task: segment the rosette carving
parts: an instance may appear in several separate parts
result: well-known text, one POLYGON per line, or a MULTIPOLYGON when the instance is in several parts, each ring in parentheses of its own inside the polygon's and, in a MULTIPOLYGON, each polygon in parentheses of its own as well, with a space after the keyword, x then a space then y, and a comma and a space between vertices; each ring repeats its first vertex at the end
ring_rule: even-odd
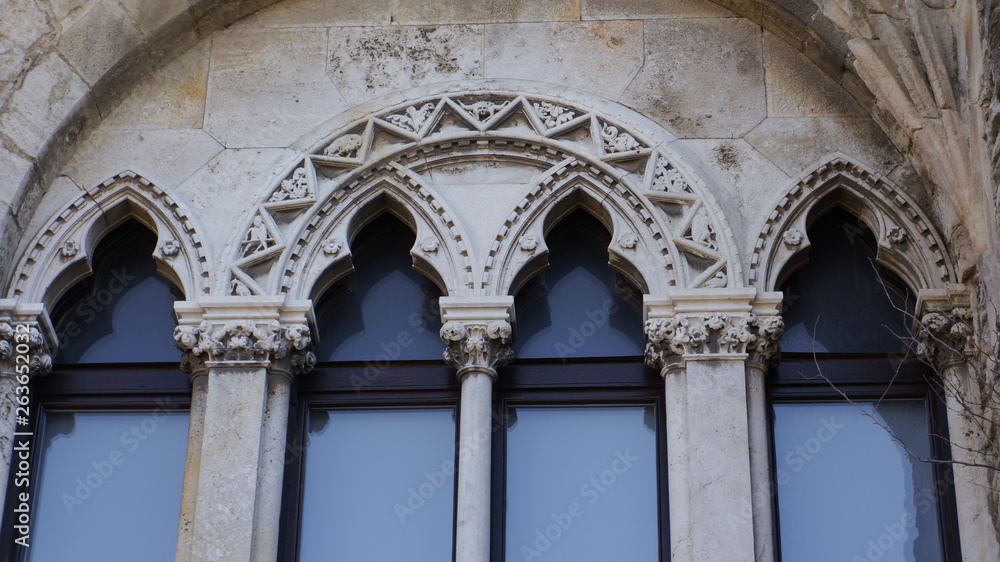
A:
POLYGON ((197 326, 177 326, 174 333, 175 345, 186 353, 185 364, 194 359, 204 361, 270 361, 278 367, 286 365, 293 374, 303 374, 311 370, 317 360, 311 349, 311 334, 308 326, 300 324, 282 326, 276 319, 263 325, 247 320, 226 322, 218 327, 206 320, 197 326))
POLYGON ((17 361, 17 348, 19 344, 28 346, 27 363, 31 376, 48 374, 52 366, 52 358, 44 337, 40 330, 35 325, 28 325, 27 330, 18 331, 15 326, 7 322, 0 322, 0 374, 11 374, 16 372, 16 365, 25 363, 17 361))
POLYGON ((780 316, 762 317, 752 313, 733 315, 718 313, 707 313, 702 315, 679 314, 670 318, 655 318, 647 321, 644 328, 647 341, 645 356, 647 364, 660 370, 665 366, 678 363, 684 355, 699 354, 730 354, 749 353, 752 361, 765 363, 778 353, 777 343, 783 333, 784 325, 780 316))
POLYGON ((441 327, 440 336, 448 346, 443 353, 446 364, 458 370, 458 376, 461 378, 465 372, 472 370, 485 372, 496 378, 496 369, 505 365, 513 358, 513 352, 509 345, 512 332, 511 325, 505 321, 496 321, 486 324, 466 324, 456 321, 448 321, 441 327))
POLYGON ((974 347, 972 322, 973 312, 968 308, 954 308, 949 311, 931 312, 924 314, 917 330, 917 354, 923 360, 939 367, 953 361, 960 361, 974 353, 974 347))

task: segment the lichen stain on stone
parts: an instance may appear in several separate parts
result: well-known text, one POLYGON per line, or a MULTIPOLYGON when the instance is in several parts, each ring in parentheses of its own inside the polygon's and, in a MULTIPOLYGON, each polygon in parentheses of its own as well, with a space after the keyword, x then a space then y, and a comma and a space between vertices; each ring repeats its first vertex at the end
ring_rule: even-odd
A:
POLYGON ((726 170, 731 171, 739 168, 741 161, 738 148, 732 144, 727 142, 717 147, 713 150, 713 157, 720 168, 726 170))

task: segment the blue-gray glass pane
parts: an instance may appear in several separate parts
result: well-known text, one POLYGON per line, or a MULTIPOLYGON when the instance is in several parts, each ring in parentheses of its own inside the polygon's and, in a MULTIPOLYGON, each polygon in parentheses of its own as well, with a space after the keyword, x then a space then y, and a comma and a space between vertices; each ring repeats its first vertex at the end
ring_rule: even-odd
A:
POLYGON ((808 228, 811 244, 808 263, 790 276, 783 286, 785 332, 780 344, 782 350, 789 352, 818 352, 889 353, 905 351, 906 345, 904 338, 909 332, 905 325, 907 305, 895 290, 900 288, 893 276, 876 270, 873 235, 864 223, 843 209, 833 209, 808 228))
POLYGON ((60 344, 56 363, 180 362, 181 352, 173 343, 173 333, 176 323, 173 305, 176 300, 172 284, 156 272, 156 265, 152 257, 156 241, 155 235, 135 221, 129 221, 108 235, 96 248, 94 260, 94 276, 75 288, 57 305, 56 326, 60 344))
POLYGON ((441 293, 433 283, 412 269, 412 260, 409 253, 415 238, 411 230, 393 216, 385 214, 366 225, 352 243, 352 257, 355 270, 349 277, 333 285, 317 305, 317 320, 320 338, 316 353, 320 361, 370 361, 379 368, 385 368, 391 362, 397 360, 440 359, 445 347, 438 334, 441 326, 438 303, 441 293))
POLYGON ((922 400, 882 401, 876 410, 873 402, 854 404, 775 404, 774 409, 774 430, 777 490, 782 560, 833 562, 861 560, 887 562, 929 562, 942 560, 937 511, 940 491, 947 488, 947 484, 934 482, 932 465, 910 457, 902 445, 893 439, 889 431, 915 456, 930 459, 930 442, 925 404, 922 400))
POLYGON ((39 450, 42 457, 40 474, 37 483, 28 560, 32 562, 105 562, 111 560, 173 561, 175 556, 189 418, 188 412, 159 410, 142 412, 50 412, 45 415, 45 427, 39 450))
POLYGON ((600 221, 583 211, 576 211, 556 225, 546 237, 550 252, 548 269, 529 282, 516 294, 517 332, 514 348, 517 358, 555 358, 636 356, 644 353, 639 295, 623 277, 608 267, 608 246, 610 238, 600 221))
POLYGON ((447 561, 452 557, 452 540, 456 434, 453 409, 311 410, 309 418, 305 461, 300 551, 300 561, 382 562, 392 560, 447 561))
POLYGON ((651 562, 659 560, 656 439, 653 407, 617 407, 518 407, 510 409, 507 436, 505 559, 510 562, 534 561, 563 562, 626 560, 633 562, 651 562))

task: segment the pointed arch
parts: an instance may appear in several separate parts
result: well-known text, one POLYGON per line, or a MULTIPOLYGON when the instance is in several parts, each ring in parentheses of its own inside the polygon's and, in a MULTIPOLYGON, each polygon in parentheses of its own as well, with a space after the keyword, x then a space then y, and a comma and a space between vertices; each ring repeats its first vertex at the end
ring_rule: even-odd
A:
POLYGON ((865 224, 875 236, 878 249, 877 262, 895 273, 915 291, 926 289, 942 289, 957 282, 955 268, 942 239, 925 212, 903 191, 882 175, 842 154, 837 153, 795 182, 778 203, 761 228, 750 262, 749 282, 768 291, 776 290, 791 268, 803 260, 810 245, 806 227, 823 212, 835 206, 842 206, 865 224))
POLYGON ((210 291, 210 258, 194 221, 179 201, 147 179, 132 171, 127 170, 94 187, 62 209, 37 234, 19 260, 7 289, 7 296, 26 302, 41 302, 50 307, 74 284, 92 273, 91 262, 94 249, 105 235, 127 220, 135 219, 151 230, 158 237, 154 254, 158 272, 176 285, 189 299, 210 291))

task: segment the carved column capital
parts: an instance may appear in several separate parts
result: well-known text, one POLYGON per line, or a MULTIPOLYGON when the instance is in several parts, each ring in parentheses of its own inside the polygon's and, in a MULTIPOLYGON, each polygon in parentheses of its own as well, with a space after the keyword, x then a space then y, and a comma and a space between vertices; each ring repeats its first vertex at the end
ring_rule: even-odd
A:
POLYGON ((447 345, 444 354, 444 362, 455 369, 460 380, 467 374, 473 372, 483 372, 495 379, 497 375, 496 369, 507 364, 514 356, 510 344, 512 336, 513 297, 444 297, 439 300, 444 322, 439 335, 447 345))
POLYGON ((961 362, 972 356, 975 350, 973 319, 969 293, 961 285, 945 290, 922 290, 918 297, 916 320, 913 331, 917 344, 917 353, 921 360, 941 369, 951 364, 961 362))
POLYGON ((309 372, 316 363, 309 324, 312 320, 312 309, 309 303, 284 303, 282 298, 254 297, 204 298, 195 303, 185 302, 174 305, 179 317, 179 323, 174 332, 174 344, 184 352, 181 368, 194 374, 204 369, 208 363, 238 364, 255 363, 264 364, 273 372, 297 375, 309 372))
POLYGON ((767 294, 757 298, 756 291, 726 289, 718 291, 703 291, 673 295, 668 298, 658 298, 647 295, 644 300, 646 320, 643 331, 647 340, 645 356, 647 364, 662 371, 671 367, 682 365, 685 360, 695 358, 745 356, 748 362, 764 365, 778 354, 778 342, 783 334, 784 324, 778 310, 781 295, 767 294))
POLYGON ((494 321, 487 324, 465 323, 457 321, 448 321, 441 327, 440 335, 447 345, 444 354, 445 363, 458 370, 459 380, 469 371, 485 372, 496 378, 496 369, 505 365, 513 358, 513 352, 509 345, 512 332, 510 323, 503 321, 494 321))
POLYGON ((27 365, 30 376, 47 374, 51 370, 52 358, 55 354, 58 344, 54 329, 43 304, 17 304, 11 299, 0 299, 0 375, 16 375, 20 365, 27 365))

